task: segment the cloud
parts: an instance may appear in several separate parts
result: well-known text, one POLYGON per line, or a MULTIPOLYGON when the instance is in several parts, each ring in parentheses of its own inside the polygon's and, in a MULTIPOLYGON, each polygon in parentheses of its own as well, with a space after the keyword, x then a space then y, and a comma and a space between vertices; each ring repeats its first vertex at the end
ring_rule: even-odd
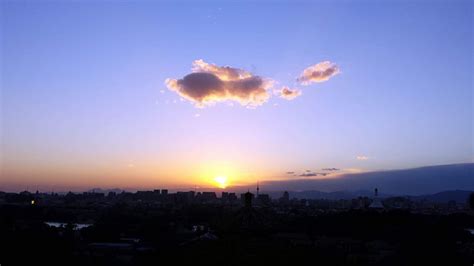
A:
POLYGON ((322 168, 323 171, 338 171, 341 169, 335 168, 322 168))
POLYGON ((369 157, 364 155, 360 155, 356 157, 357 160, 361 160, 364 161, 369 159, 369 157))
POLYGON ((303 85, 309 85, 316 82, 323 82, 329 80, 332 76, 337 75, 340 71, 337 65, 328 61, 324 61, 306 68, 297 80, 297 81, 303 85))
POLYGON ((169 89, 178 93, 181 97, 194 103, 196 106, 201 107, 219 102, 231 100, 239 103, 243 106, 254 107, 258 106, 266 102, 270 96, 269 90, 273 85, 273 80, 254 75, 247 71, 240 69, 227 66, 223 67, 207 63, 202 60, 197 60, 193 62, 192 72, 181 79, 166 79, 165 83, 169 89))
POLYGON ((306 177, 322 176, 326 176, 328 174, 326 173, 319 173, 313 172, 309 170, 306 170, 306 172, 299 175, 299 176, 306 177))
MULTIPOLYGON (((165 84, 170 90, 175 92, 182 97, 181 101, 189 100, 197 107, 202 107, 225 101, 229 103, 236 102, 243 106, 254 108, 263 104, 271 97, 270 89, 274 86, 275 81, 271 79, 261 77, 253 74, 245 70, 228 66, 219 66, 211 64, 199 59, 192 62, 192 73, 186 75, 180 79, 169 78, 165 80, 165 84)), ((338 66, 327 60, 306 68, 303 72, 297 79, 300 84, 307 85, 317 82, 324 82, 340 72, 338 66)), ((292 100, 303 94, 300 89, 284 86, 279 90, 274 90, 275 95, 287 100, 292 100)))
POLYGON ((295 173, 294 171, 289 171, 285 173, 291 175, 295 173))
POLYGON ((291 89, 287 87, 284 87, 278 92, 281 99, 282 98, 288 100, 292 100, 301 95, 303 93, 299 90, 297 89, 291 89))
POLYGON ((317 173, 311 172, 306 172, 302 174, 300 174, 300 176, 307 177, 317 176, 317 173))

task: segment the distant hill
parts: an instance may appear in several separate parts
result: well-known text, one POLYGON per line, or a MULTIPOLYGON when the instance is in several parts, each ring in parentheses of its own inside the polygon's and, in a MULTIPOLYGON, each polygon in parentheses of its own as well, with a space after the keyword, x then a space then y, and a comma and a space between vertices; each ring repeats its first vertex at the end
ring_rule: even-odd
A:
POLYGON ((303 179, 299 178, 294 180, 274 181, 264 182, 262 185, 266 191, 280 191, 284 190, 293 191, 307 191, 311 190, 327 192, 340 191, 372 191, 377 187, 381 193, 385 194, 400 195, 410 195, 415 196, 437 193, 441 191, 470 190, 474 191, 474 163, 468 163, 464 164, 460 164, 433 166, 399 170, 378 171, 353 174, 347 174, 339 177, 320 179, 303 179))
MULTIPOLYGON (((344 191, 326 192, 316 191, 289 191, 290 195, 290 198, 305 199, 326 199, 330 200, 347 199, 353 199, 359 197, 372 197, 374 196, 373 192, 369 191, 344 191)), ((452 200, 456 201, 458 203, 466 203, 470 194, 474 192, 474 191, 460 190, 454 190, 452 191, 444 191, 432 194, 423 195, 417 196, 407 196, 413 200, 424 200, 434 202, 442 203, 446 203, 452 200)), ((283 195, 283 191, 275 191, 271 192, 264 192, 270 194, 271 197, 277 199, 283 195)), ((379 197, 383 198, 390 197, 396 195, 380 194, 379 193, 379 197)))
MULTIPOLYGON (((364 190, 356 191, 343 191, 325 192, 313 190, 306 191, 289 191, 290 195, 290 198, 305 199, 326 199, 330 200, 347 199, 351 199, 359 197, 371 197, 374 195, 373 191, 364 190)), ((263 193, 269 194, 272 198, 277 199, 281 197, 284 191, 269 191, 271 192, 264 191, 263 193)), ((389 195, 379 195, 383 198, 389 195)))
POLYGON ((452 200, 456 201, 458 203, 466 203, 468 199, 470 194, 474 192, 474 191, 459 190, 455 190, 453 191, 445 191, 429 195, 425 195, 414 197, 411 198, 418 200, 424 200, 436 202, 441 202, 445 203, 452 200))

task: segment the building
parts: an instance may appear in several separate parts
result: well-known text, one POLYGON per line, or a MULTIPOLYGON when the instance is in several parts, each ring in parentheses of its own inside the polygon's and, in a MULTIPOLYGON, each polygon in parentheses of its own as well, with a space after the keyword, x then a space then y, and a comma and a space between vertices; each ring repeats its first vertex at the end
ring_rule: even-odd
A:
POLYGON ((288 203, 290 199, 289 193, 288 191, 284 191, 284 192, 281 198, 279 199, 281 203, 288 203))
POLYGON ((263 205, 267 206, 270 205, 271 201, 271 199, 269 195, 267 194, 259 194, 257 197, 256 201, 258 205, 263 205))
POLYGON ((372 202, 369 206, 369 208, 374 209, 383 209, 384 207, 381 201, 378 196, 378 190, 376 187, 374 190, 374 197, 372 202))

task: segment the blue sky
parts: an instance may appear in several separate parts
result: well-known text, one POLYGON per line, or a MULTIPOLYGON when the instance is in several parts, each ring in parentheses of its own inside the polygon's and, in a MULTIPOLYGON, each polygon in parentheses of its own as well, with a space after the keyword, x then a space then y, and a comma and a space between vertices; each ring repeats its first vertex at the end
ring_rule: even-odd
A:
POLYGON ((380 3, 376 1, 348 2, 264 2, 256 3, 182 2, 177 4, 144 2, 21 2, 3 1, 1 5, 2 75, 2 174, 6 188, 33 182, 41 186, 77 187, 89 185, 146 187, 158 185, 185 185, 205 183, 216 175, 227 175, 237 184, 259 179, 285 178, 284 172, 329 167, 359 171, 406 168, 427 165, 473 162, 473 156, 472 1, 393 1, 380 3), (223 102, 200 109, 167 88, 164 82, 167 78, 179 79, 191 72, 192 63, 196 58, 221 66, 233 66, 279 82, 274 87, 288 86, 300 89, 303 94, 290 102, 273 95, 265 104, 252 109, 223 102), (341 73, 324 82, 301 87, 295 80, 305 68, 326 60, 338 65, 341 73), (368 160, 358 160, 356 156, 365 156, 368 160))

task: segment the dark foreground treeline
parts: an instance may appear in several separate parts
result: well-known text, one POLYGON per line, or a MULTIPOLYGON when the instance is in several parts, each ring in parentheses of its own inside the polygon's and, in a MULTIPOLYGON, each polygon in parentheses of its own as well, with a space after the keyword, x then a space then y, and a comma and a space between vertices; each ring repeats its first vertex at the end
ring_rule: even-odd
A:
POLYGON ((172 208, 118 204, 111 207, 55 207, 12 205, 0 205, 0 262, 1 266, 16 265, 122 265, 271 265, 284 263, 288 265, 473 265, 474 238, 465 228, 474 228, 474 218, 472 214, 431 215, 411 214, 406 211, 370 211, 320 212, 290 208, 283 210, 197 205, 172 208), (63 228, 46 226, 45 221, 56 221, 72 223, 63 228), (73 223, 85 223, 93 221, 93 225, 80 230, 74 229, 73 223))

